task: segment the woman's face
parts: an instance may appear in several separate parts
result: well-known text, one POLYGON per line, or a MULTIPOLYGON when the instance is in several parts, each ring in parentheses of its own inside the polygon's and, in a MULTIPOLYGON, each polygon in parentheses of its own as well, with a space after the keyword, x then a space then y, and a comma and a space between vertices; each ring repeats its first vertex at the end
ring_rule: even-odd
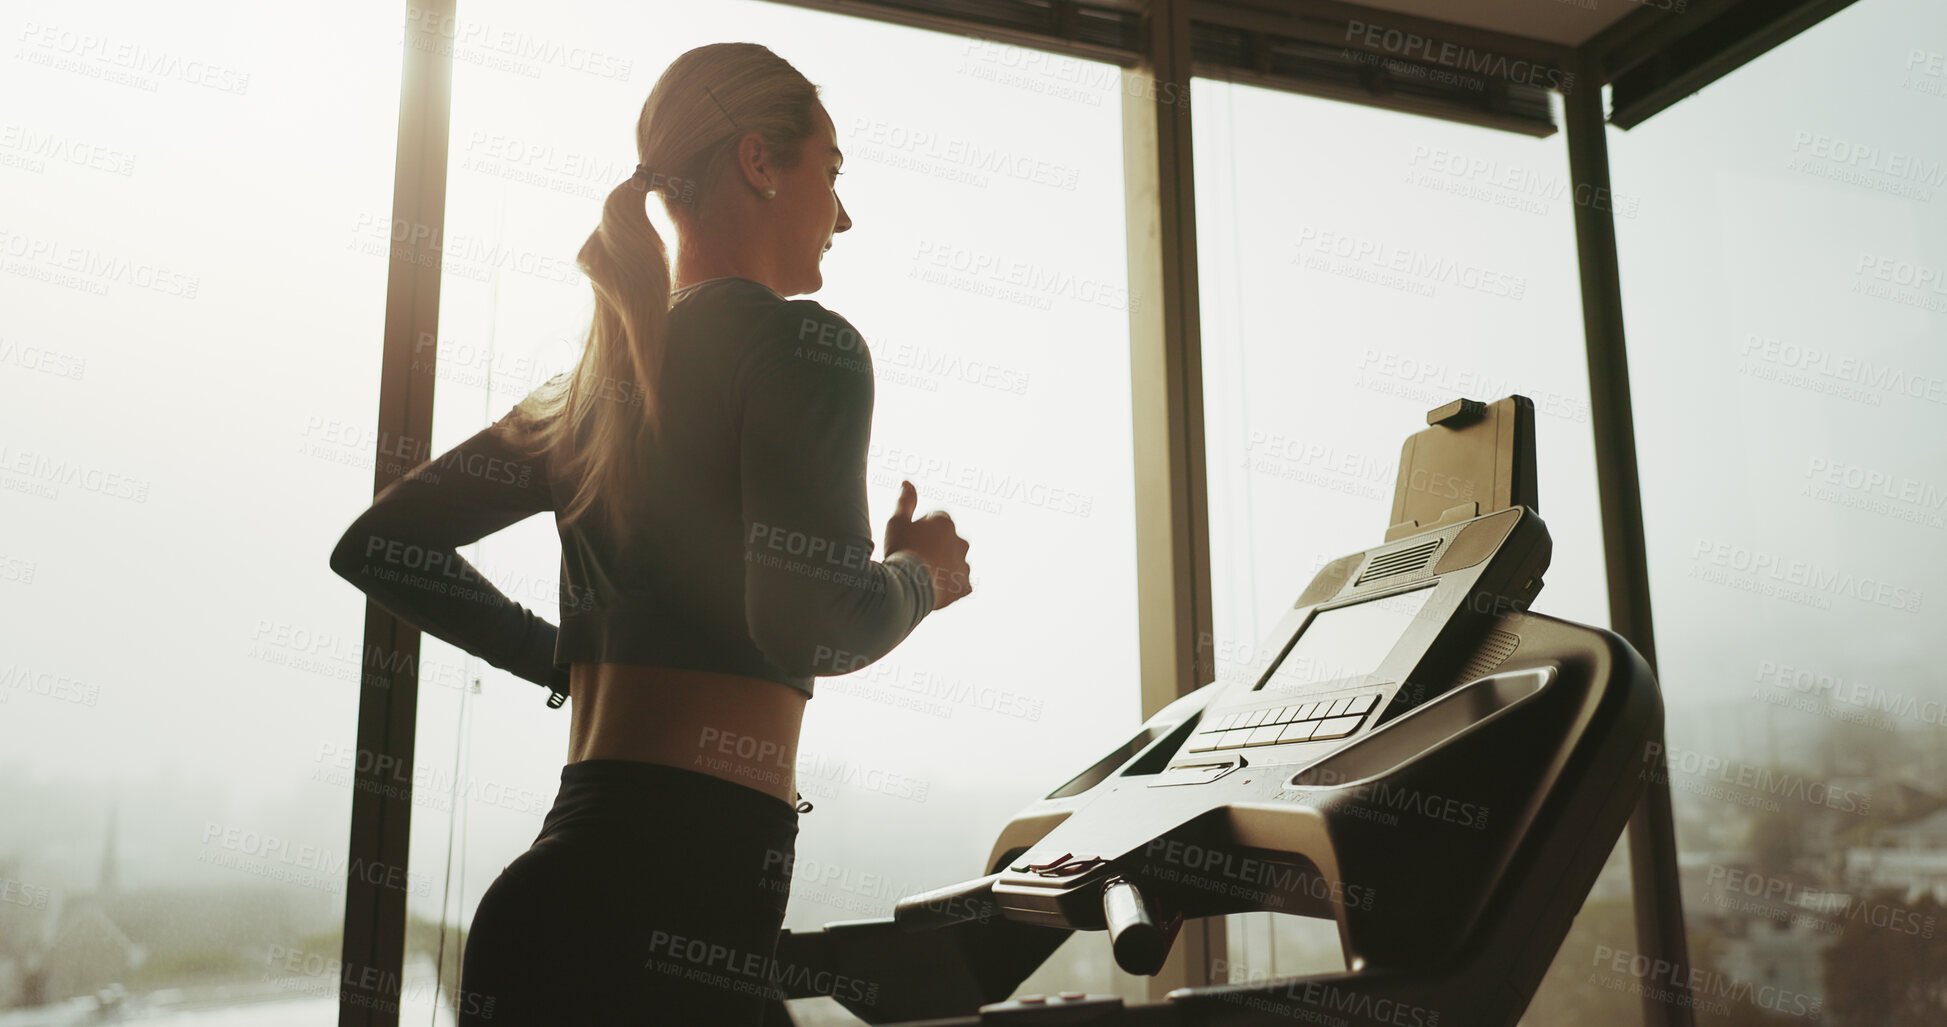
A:
POLYGON ((781 176, 773 214, 779 220, 783 238, 780 271, 793 287, 783 291, 787 296, 815 292, 822 286, 821 260, 836 233, 848 230, 852 225, 837 194, 837 180, 843 157, 836 144, 835 127, 821 105, 814 110, 816 125, 812 136, 805 141, 798 166, 781 176))

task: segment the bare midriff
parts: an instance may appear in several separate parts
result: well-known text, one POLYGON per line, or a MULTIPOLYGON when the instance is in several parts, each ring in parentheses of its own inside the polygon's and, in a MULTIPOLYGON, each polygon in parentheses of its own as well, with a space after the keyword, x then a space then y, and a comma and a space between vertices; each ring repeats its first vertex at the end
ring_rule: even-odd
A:
POLYGON ((795 803, 795 763, 806 693, 774 681, 724 673, 626 664, 576 662, 571 665, 569 764, 591 759, 626 759, 661 764, 708 774, 795 803))

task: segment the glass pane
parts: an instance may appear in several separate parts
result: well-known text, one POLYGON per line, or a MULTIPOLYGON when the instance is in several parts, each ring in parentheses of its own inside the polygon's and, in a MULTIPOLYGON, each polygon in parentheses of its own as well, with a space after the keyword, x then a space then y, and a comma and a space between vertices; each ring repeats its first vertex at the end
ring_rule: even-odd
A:
POLYGON ((170 1025, 335 1024, 365 600, 326 566, 341 531, 370 500, 387 272, 382 235, 391 206, 400 73, 397 6, 267 7, 224 2, 61 4, 33 0, 9 6, 10 42, 0 61, 0 196, 0 486, 0 619, 7 624, 0 678, 0 1004, 0 1020, 43 1023, 130 1017, 170 1025))
MULTIPOLYGON (((1220 682, 1258 675, 1272 655, 1266 635, 1324 563, 1384 541, 1402 441, 1425 425, 1424 413, 1457 397, 1492 401, 1517 392, 1535 401, 1540 509, 1553 541, 1553 557, 1536 611, 1602 627, 1608 623, 1569 180, 1562 136, 1535 138, 1241 85, 1199 79, 1194 123, 1216 668, 1220 682)), ((1335 931, 1322 922, 1298 924, 1285 914, 1255 913, 1232 917, 1228 980, 1322 972, 1343 967, 1335 931)), ((1629 931, 1627 891, 1591 897, 1588 906, 1620 910, 1623 938, 1629 931)))
MULTIPOLYGON (((434 450, 443 451, 502 415, 537 384, 573 365, 593 306, 589 287, 573 263, 609 190, 634 170, 633 127, 647 92, 674 57, 705 42, 761 40, 819 84, 847 158, 840 191, 855 227, 836 237, 816 299, 856 324, 872 348, 878 380, 870 482, 874 531, 891 512, 901 476, 916 482, 921 509, 946 508, 971 543, 977 593, 929 620, 883 661, 849 676, 820 679, 807 712, 797 773, 806 800, 787 927, 804 931, 831 921, 887 916, 902 895, 979 876, 998 832, 1014 814, 1126 740, 1140 722, 1136 654, 1131 450, 1119 91, 1113 67, 1075 64, 1068 77, 1099 85, 1041 101, 1017 79, 1024 52, 949 36, 763 3, 548 6, 468 0, 455 31, 460 38, 515 37, 607 55, 578 67, 461 51, 456 65, 434 450), (1037 118, 1018 117, 1022 100, 1041 103, 1037 118)), ((568 711, 545 709, 543 690, 426 638, 427 672, 453 687, 421 688, 418 759, 466 797, 415 819, 411 866, 440 883, 410 901, 416 915, 447 924, 450 970, 458 969, 452 941, 502 867, 534 842, 566 753, 568 711)), ((469 559, 504 590, 555 620, 560 544, 551 517, 534 517, 480 542, 469 559)), ((1143 983, 1113 970, 1100 933, 1075 938, 1023 990, 1135 988, 1143 983)), ((800 1018, 850 1022, 828 999, 795 1003, 800 1018)), ((649 211, 672 249, 676 238, 658 202, 649 211)))
MULTIPOLYGON (((1615 183, 1641 195, 1641 217, 1621 224, 1620 252, 1657 644, 1668 713, 1668 751, 1692 958, 1706 978, 1698 997, 1713 1023, 1819 1009, 1822 1023, 1893 1024, 1939 1022, 1941 944, 1937 921, 1947 858, 1938 798, 1947 786, 1940 736, 1947 700, 1938 661, 1947 615, 1934 577, 1947 562, 1947 351, 1947 10, 1921 0, 1863 0, 1628 133, 1610 132, 1615 183)), ((1602 965, 1609 983, 1631 984, 1630 974, 1602 965)))

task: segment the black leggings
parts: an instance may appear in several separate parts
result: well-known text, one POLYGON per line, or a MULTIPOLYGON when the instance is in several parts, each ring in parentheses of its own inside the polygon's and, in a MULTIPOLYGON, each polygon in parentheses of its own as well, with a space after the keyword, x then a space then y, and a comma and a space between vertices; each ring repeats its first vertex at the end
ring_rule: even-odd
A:
POLYGON ((465 942, 457 1023, 462 1027, 524 1027, 528 1025, 759 1025, 778 999, 768 974, 788 897, 798 824, 798 809, 777 797, 700 772, 638 761, 601 759, 565 764, 559 793, 533 846, 508 865, 483 895, 465 942))

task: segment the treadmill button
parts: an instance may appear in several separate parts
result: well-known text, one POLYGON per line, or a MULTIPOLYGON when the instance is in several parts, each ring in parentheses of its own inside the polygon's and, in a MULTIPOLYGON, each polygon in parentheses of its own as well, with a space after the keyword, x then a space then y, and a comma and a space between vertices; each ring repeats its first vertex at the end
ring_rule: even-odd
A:
POLYGON ((1286 742, 1303 741, 1311 738, 1319 721, 1301 721, 1284 726, 1278 739, 1280 743, 1286 742))
POLYGON ((1223 733, 1220 739, 1219 745, 1224 748, 1235 747, 1243 745, 1246 738, 1253 729, 1247 728, 1234 728, 1223 733))
POLYGON ((1313 736, 1314 740, 1343 737, 1352 734, 1364 718, 1360 715, 1337 717, 1320 722, 1317 732, 1313 736))
POLYGON ((1351 697, 1344 697, 1339 699, 1332 701, 1327 709, 1319 711, 1318 715, 1322 717, 1337 717, 1347 712, 1347 708, 1351 701, 1351 697))
POLYGON ((1196 753, 1214 750, 1221 744, 1221 734, 1214 732, 1209 732, 1194 739, 1192 744, 1185 747, 1184 751, 1190 753, 1196 753))
POLYGON ((1235 713, 1229 713, 1223 715, 1217 722, 1215 726, 1216 730, 1226 730, 1232 727, 1236 726, 1236 722, 1241 719, 1239 714, 1235 713))
POLYGON ((1355 697, 1344 712, 1348 714, 1363 714, 1370 711, 1378 700, 1378 696, 1375 692, 1355 697))
POLYGON ((1238 727, 1254 727, 1261 724, 1270 711, 1260 709, 1250 713, 1238 727))
POLYGON ((1267 721, 1282 724, 1287 723, 1295 719, 1300 704, 1291 704, 1279 709, 1274 716, 1267 721))
POLYGON ((1252 730, 1246 741, 1246 745, 1255 746, 1273 744, 1277 742, 1280 733, 1284 726, 1272 724, 1257 727, 1252 730))

